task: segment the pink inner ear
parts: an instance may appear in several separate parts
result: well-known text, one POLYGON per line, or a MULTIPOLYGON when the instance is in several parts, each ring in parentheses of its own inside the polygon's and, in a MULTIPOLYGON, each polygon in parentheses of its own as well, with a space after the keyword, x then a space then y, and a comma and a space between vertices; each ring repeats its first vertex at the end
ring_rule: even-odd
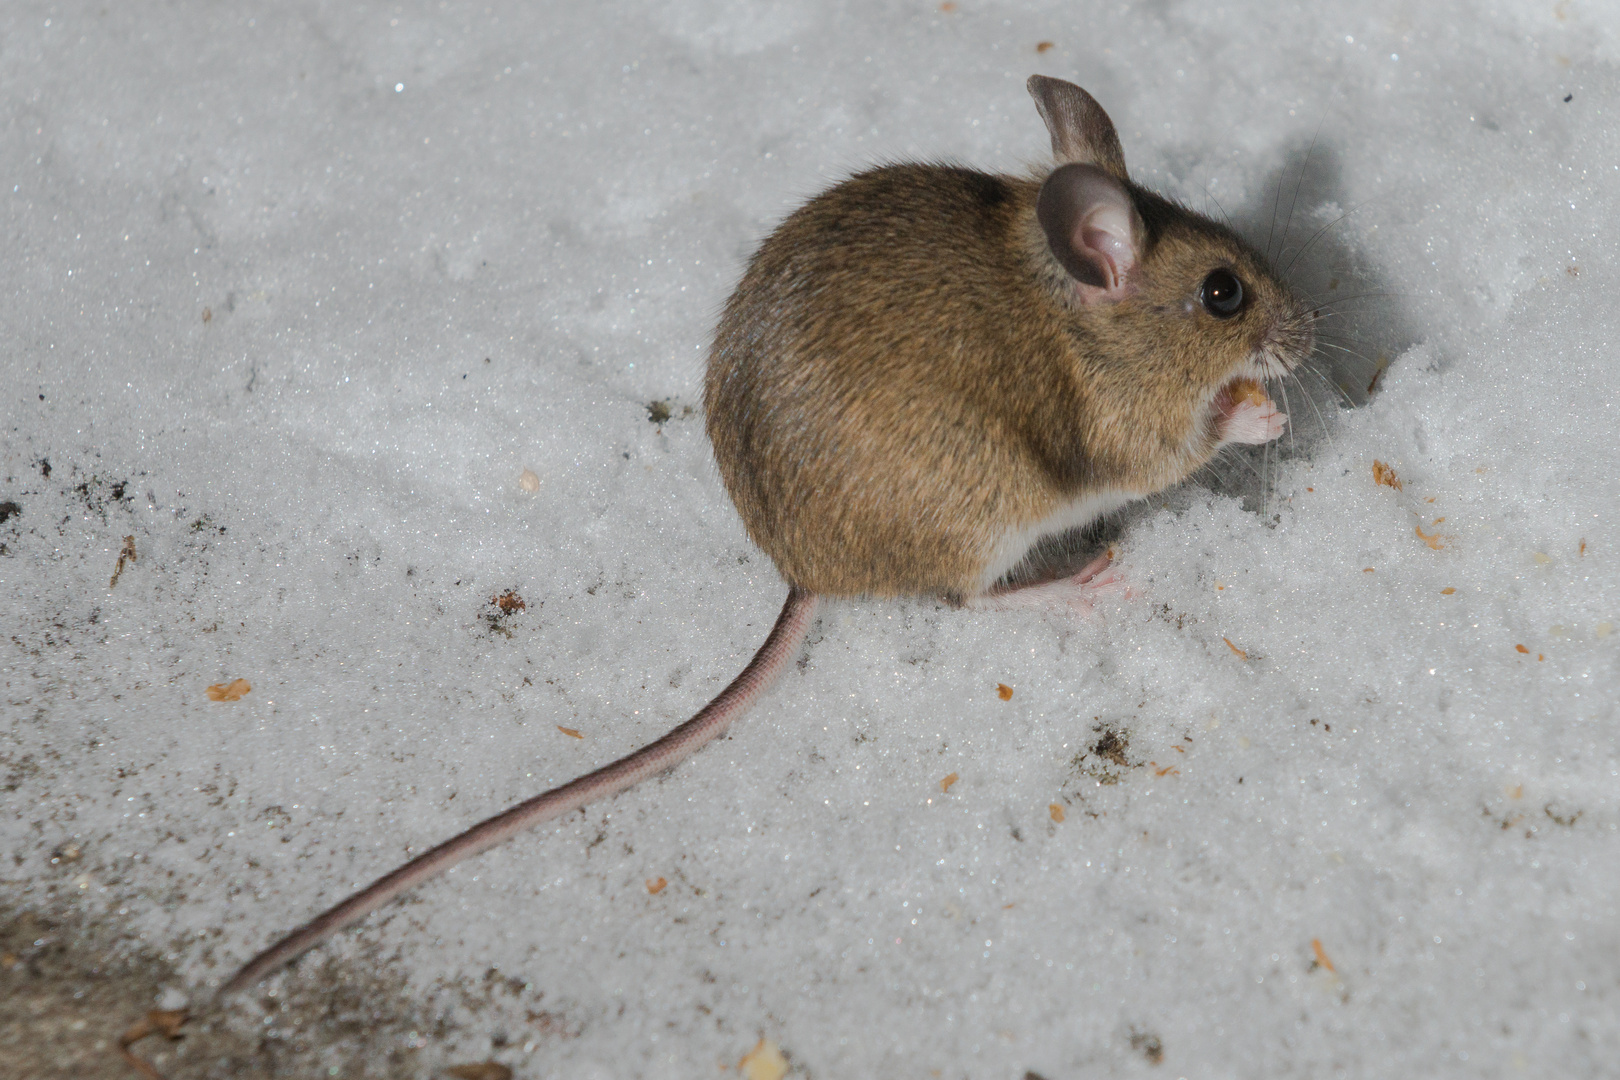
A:
POLYGON ((1103 169, 1089 164, 1065 164, 1054 171, 1042 185, 1036 212, 1054 256, 1074 280, 1077 297, 1085 304, 1120 301, 1131 292, 1130 279, 1138 258, 1137 247, 1139 225, 1134 205, 1126 187, 1103 169))
POLYGON ((1106 282, 1104 292, 1110 295, 1123 292, 1129 272, 1134 266, 1134 250, 1127 239, 1123 239, 1107 229, 1087 222, 1080 228, 1077 246, 1091 254, 1095 263, 1102 269, 1106 282))
POLYGON ((1136 245, 1133 234, 1131 207, 1113 199, 1102 199, 1082 221, 1076 237, 1078 247, 1090 255, 1108 281, 1102 291, 1111 301, 1124 295, 1132 269, 1136 269, 1136 245))

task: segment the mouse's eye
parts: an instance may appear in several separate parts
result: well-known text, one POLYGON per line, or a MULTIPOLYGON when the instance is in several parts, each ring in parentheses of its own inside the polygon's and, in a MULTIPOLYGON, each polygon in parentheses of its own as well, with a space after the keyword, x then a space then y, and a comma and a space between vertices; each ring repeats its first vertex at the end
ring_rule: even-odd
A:
POLYGON ((1199 299, 1205 309, 1217 318, 1226 319, 1236 315, 1243 304, 1244 294, 1241 282, 1231 271, 1224 269, 1213 270, 1204 280, 1199 291, 1199 299))

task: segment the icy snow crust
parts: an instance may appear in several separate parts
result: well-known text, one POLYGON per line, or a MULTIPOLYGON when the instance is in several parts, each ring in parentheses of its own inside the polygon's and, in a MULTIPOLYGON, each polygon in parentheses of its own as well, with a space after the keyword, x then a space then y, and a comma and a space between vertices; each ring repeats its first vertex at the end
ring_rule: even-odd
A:
POLYGON ((1288 387, 1295 436, 1126 513, 1115 525, 1119 567, 1133 588, 1088 619, 952 611, 930 600, 830 604, 797 668, 725 739, 667 777, 482 856, 322 947, 448 1019, 444 1035, 417 1043, 418 1072, 492 1056, 531 1077, 710 1075, 768 1036, 810 1077, 1592 1076, 1620 1061, 1616 696, 1620 693, 1620 369, 1614 222, 1620 214, 1620 10, 1605 4, 986 4, 283 4, 131 3, 7 3, 0 12, 2 309, 0 512, 0 852, 11 903, 123 922, 178 966, 170 991, 197 1003, 260 947, 413 853, 499 808, 641 745, 694 710, 739 669, 775 618, 784 585, 746 538, 715 473, 696 404, 711 323, 753 246, 798 200, 874 161, 926 158, 1019 172, 1048 149, 1023 81, 1036 71, 1081 82, 1113 113, 1137 180, 1235 222, 1288 261, 1316 230, 1339 221, 1294 269, 1345 330, 1321 365, 1359 407, 1337 406, 1323 378, 1288 387), (211 702, 205 688, 241 677, 253 688, 239 703, 211 702), (488 600, 511 589, 527 608, 498 618, 488 600), (1374 459, 1397 471, 1403 490, 1373 484, 1374 459), (108 588, 126 534, 139 555, 108 588))

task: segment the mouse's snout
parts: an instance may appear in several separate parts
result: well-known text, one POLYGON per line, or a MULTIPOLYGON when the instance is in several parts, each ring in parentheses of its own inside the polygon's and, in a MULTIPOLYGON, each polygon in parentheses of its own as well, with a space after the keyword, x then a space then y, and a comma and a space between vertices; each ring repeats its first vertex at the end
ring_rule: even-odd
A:
POLYGON ((1296 299, 1290 297, 1289 307, 1274 320, 1259 344, 1254 358, 1258 367, 1265 371, 1265 378, 1276 378, 1293 371, 1307 360, 1315 349, 1314 312, 1309 311, 1296 299))

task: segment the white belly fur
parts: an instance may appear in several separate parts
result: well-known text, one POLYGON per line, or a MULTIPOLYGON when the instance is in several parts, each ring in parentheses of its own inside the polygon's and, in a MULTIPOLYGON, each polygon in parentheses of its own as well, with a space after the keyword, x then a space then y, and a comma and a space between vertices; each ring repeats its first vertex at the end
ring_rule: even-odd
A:
POLYGON ((1044 519, 1025 526, 1008 529, 992 544, 989 560, 980 581, 980 592, 987 591, 992 585, 1022 561, 1039 541, 1085 525, 1147 494, 1143 492, 1111 489, 1089 495, 1060 506, 1044 519))

